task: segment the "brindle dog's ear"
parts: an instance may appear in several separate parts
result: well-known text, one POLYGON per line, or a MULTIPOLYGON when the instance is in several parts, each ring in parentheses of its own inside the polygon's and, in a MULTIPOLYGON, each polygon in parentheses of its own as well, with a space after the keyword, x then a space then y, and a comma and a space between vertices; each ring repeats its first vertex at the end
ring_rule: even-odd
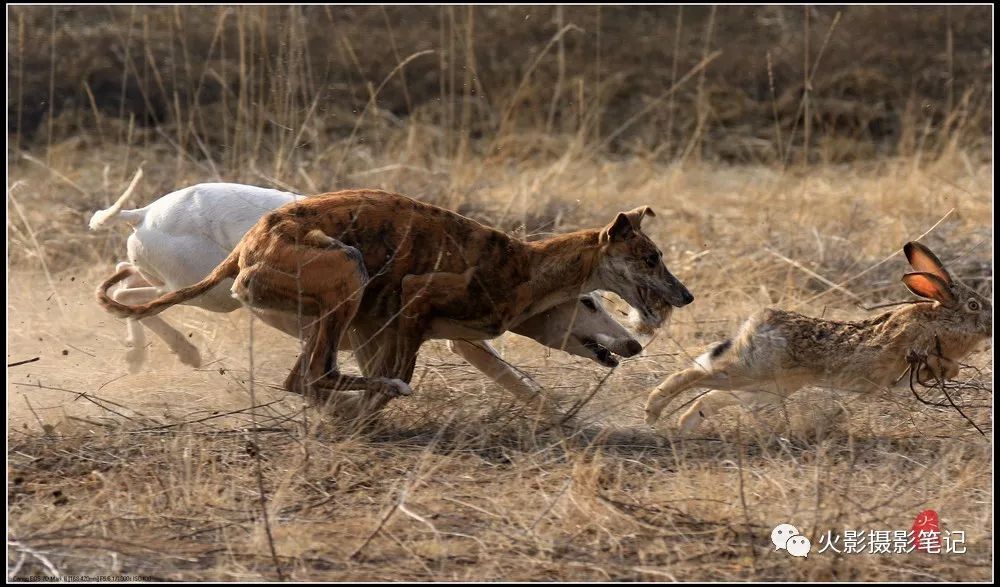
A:
POLYGON ((611 242, 619 242, 627 240, 631 238, 635 235, 635 230, 632 223, 629 219, 626 213, 618 213, 613 222, 605 228, 604 235, 605 239, 611 242))
POLYGON ((645 216, 655 217, 656 215, 654 211, 648 206, 641 206, 624 213, 631 222, 635 229, 641 229, 641 225, 642 221, 645 216))
POLYGON ((925 272, 935 275, 949 285, 953 283, 951 276, 944 267, 942 263, 930 249, 923 245, 917 242, 908 242, 904 247, 904 252, 911 266, 918 272, 925 272))
POLYGON ((645 216, 656 217, 655 212, 648 206, 642 206, 626 212, 622 212, 618 214, 613 222, 606 230, 607 239, 613 242, 625 240, 632 237, 635 233, 641 229, 641 224, 642 220, 645 216))

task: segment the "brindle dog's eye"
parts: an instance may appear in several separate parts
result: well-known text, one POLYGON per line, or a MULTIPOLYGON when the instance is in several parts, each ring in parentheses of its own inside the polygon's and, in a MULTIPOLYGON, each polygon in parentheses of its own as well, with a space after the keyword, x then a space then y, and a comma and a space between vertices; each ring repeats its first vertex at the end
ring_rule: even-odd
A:
POLYGON ((660 256, 656 254, 652 254, 647 256, 645 260, 646 265, 651 268, 655 267, 659 264, 660 256))
POLYGON ((967 306, 971 311, 979 311, 980 309, 980 305, 978 301, 974 300, 969 300, 967 306))
POLYGON ((581 298, 581 303, 587 308, 592 311, 597 311, 595 303, 589 298, 581 298))

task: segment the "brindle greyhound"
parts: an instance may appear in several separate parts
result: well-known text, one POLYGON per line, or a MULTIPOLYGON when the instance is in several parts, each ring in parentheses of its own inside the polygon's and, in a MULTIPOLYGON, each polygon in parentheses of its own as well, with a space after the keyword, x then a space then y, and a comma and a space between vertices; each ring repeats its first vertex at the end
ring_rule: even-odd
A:
POLYGON ((694 299, 687 289, 664 265, 660 251, 641 230, 642 218, 655 215, 647 205, 618 215, 604 228, 583 230, 536 242, 524 242, 453 212, 397 194, 374 190, 350 190, 320 195, 284 206, 262 217, 225 260, 203 281, 135 307, 119 303, 107 296, 107 288, 126 277, 121 270, 98 287, 97 298, 106 310, 125 318, 141 319, 204 293, 224 279, 234 277, 233 296, 255 309, 292 311, 316 317, 317 324, 303 354, 286 380, 288 390, 326 400, 334 390, 363 390, 365 409, 378 410, 393 397, 412 393, 408 385, 421 343, 432 338, 479 340, 493 338, 530 317, 592 290, 614 291, 637 310, 644 326, 659 327, 673 308, 684 306, 694 299), (356 377, 325 368, 349 324, 353 347, 365 377, 356 377))
MULTIPOLYGON (((305 196, 249 185, 205 182, 168 193, 141 209, 123 210, 129 191, 109 208, 95 212, 89 223, 92 230, 123 221, 134 228, 126 243, 128 262, 120 263, 115 271, 129 268, 132 272, 109 295, 116 301, 129 304, 146 303, 162 295, 201 281, 232 252, 246 233, 264 214, 305 196)), ((597 293, 589 293, 532 316, 510 330, 544 345, 612 367, 618 364, 615 354, 630 358, 642 351, 642 345, 601 305, 597 293)), ((516 399, 544 417, 556 417, 555 411, 546 415, 547 406, 554 407, 541 388, 528 374, 502 359, 487 340, 462 340, 449 342, 450 349, 513 394, 516 399)), ((182 362, 196 367, 201 365, 200 351, 185 336, 158 315, 139 321, 126 319, 129 347, 126 357, 130 370, 138 371, 146 357, 145 326, 158 336, 182 362)), ((207 292, 184 303, 213 312, 228 313, 243 307, 231 294, 232 280, 226 280, 207 292)), ((263 322, 301 340, 308 340, 310 319, 294 314, 254 309, 254 314, 263 322)), ((351 336, 341 338, 339 350, 350 350, 351 336)), ((350 397, 355 392, 342 392, 350 397)))

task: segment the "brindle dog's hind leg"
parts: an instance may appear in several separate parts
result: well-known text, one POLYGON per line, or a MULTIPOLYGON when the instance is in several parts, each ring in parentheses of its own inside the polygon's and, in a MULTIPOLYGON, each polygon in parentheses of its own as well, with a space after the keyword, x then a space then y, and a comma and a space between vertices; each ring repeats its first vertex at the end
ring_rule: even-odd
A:
POLYGON ((294 249, 284 254, 272 254, 268 259, 272 264, 257 263, 242 268, 235 281, 233 291, 235 296, 253 307, 289 311, 300 310, 316 319, 303 353, 286 380, 286 389, 325 402, 340 390, 380 391, 392 395, 406 395, 410 393, 409 387, 403 382, 342 374, 336 366, 335 357, 340 340, 357 311, 368 278, 359 251, 321 234, 309 234, 304 244, 279 243, 275 245, 294 249))

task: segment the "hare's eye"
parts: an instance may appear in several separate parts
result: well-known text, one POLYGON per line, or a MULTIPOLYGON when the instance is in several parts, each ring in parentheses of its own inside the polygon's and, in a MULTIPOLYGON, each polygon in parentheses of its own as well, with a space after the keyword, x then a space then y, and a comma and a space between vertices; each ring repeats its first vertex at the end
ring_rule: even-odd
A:
POLYGON ((580 300, 583 305, 591 311, 596 312, 597 310, 595 303, 589 298, 581 298, 580 300))
POLYGON ((980 305, 978 301, 974 300, 969 300, 967 304, 968 309, 971 311, 979 311, 981 306, 980 305))

